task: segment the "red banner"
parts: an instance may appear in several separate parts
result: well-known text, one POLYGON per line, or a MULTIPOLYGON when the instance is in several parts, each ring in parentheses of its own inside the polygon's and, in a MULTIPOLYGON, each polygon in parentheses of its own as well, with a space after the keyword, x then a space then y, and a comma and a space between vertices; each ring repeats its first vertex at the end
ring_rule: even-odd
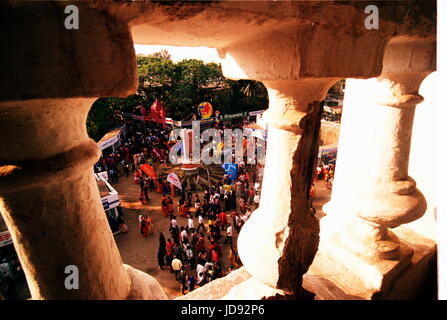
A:
POLYGON ((148 164, 144 164, 140 166, 141 170, 147 174, 147 175, 153 179, 156 184, 157 182, 157 178, 155 170, 154 171, 153 167, 148 164))

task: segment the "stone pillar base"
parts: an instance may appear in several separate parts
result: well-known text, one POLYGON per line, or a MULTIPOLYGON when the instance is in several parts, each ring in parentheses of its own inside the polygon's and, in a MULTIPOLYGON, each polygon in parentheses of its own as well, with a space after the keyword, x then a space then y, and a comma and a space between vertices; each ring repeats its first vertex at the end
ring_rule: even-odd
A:
POLYGON ((124 267, 131 280, 131 290, 129 295, 128 300, 168 300, 167 296, 163 289, 156 279, 149 275, 128 265, 124 264, 124 267))
POLYGON ((249 274, 244 266, 223 277, 215 280, 183 296, 178 297, 174 300, 294 300, 298 299, 303 300, 314 300, 314 295, 302 288, 297 298, 296 294, 288 294, 282 290, 273 288, 264 284, 249 274))
POLYGON ((321 254, 328 257, 332 260, 341 265, 346 271, 340 280, 350 283, 355 282, 355 278, 359 277, 366 286, 374 291, 378 291, 387 290, 389 286, 389 282, 411 264, 411 260, 413 255, 413 249, 402 243, 401 244, 393 260, 380 259, 373 261, 360 256, 346 248, 342 238, 343 234, 338 234, 333 237, 331 241, 324 245, 321 249, 321 254))
MULTIPOLYGON (((369 300, 382 299, 413 299, 419 294, 425 280, 428 276, 428 270, 433 263, 436 251, 436 243, 421 237, 415 238, 413 234, 407 241, 401 239, 398 253, 393 260, 382 259, 374 261, 368 260, 353 253, 341 243, 339 232, 322 243, 308 272, 303 278, 303 287, 316 294, 316 299, 329 300, 342 300, 365 299, 369 300)), ((401 227, 397 234, 402 237, 407 231, 401 227)))

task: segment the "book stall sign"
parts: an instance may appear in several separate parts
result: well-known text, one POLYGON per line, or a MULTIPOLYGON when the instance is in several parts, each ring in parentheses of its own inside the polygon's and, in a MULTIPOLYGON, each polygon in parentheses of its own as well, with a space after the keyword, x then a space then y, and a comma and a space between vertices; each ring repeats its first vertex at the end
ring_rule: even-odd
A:
POLYGON ((103 150, 113 145, 119 141, 119 135, 116 135, 116 136, 101 143, 99 145, 101 149, 102 150, 103 150))
POLYGON ((108 176, 108 175, 107 171, 104 171, 96 173, 98 174, 98 176, 107 181, 109 181, 108 176))
POLYGON ((218 117, 222 120, 227 120, 239 118, 243 118, 249 115, 249 112, 238 112, 240 113, 227 114, 221 115, 218 117))
POLYGON ((12 244, 12 239, 11 235, 9 231, 2 231, 4 232, 0 232, 0 247, 3 247, 7 245, 12 244))

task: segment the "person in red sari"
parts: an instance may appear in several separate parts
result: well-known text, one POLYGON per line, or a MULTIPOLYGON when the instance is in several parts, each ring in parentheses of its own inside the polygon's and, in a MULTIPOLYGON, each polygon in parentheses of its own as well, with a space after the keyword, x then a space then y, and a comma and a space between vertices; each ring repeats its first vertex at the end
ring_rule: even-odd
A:
POLYGON ((213 263, 217 263, 219 262, 219 258, 220 258, 219 254, 216 248, 214 248, 211 252, 212 261, 213 263))
POLYGON ((189 207, 187 203, 186 202, 183 206, 182 216, 186 218, 187 216, 188 218, 189 212, 189 207))
POLYGON ((173 213, 174 212, 173 205, 173 200, 171 199, 172 198, 168 196, 167 203, 168 207, 168 211, 169 213, 173 213))
POLYGON ((161 185, 160 181, 158 181, 158 185, 157 190, 158 193, 162 193, 162 183, 161 185))
POLYGON ((140 232, 143 236, 147 238, 148 234, 148 227, 146 218, 141 215, 139 216, 140 228, 140 232))
POLYGON ((167 217, 169 215, 167 199, 164 195, 161 199, 161 211, 164 217, 167 217))
POLYGON ((147 202, 145 196, 143 189, 141 192, 140 190, 139 199, 141 203, 141 204, 145 204, 147 202))
POLYGON ((147 233, 152 234, 153 234, 153 221, 151 217, 149 215, 146 219, 147 229, 147 233))
POLYGON ((172 239, 168 239, 166 243, 166 261, 168 266, 170 266, 170 272, 173 273, 174 271, 171 265, 173 258, 173 249, 174 243, 170 240, 172 239))
POLYGON ((224 211, 220 211, 222 212, 218 215, 219 225, 222 229, 223 231, 226 228, 227 224, 227 217, 225 212, 224 211))
POLYGON ((205 242, 203 233, 202 232, 196 244, 195 249, 195 254, 198 255, 201 251, 205 249, 205 242))

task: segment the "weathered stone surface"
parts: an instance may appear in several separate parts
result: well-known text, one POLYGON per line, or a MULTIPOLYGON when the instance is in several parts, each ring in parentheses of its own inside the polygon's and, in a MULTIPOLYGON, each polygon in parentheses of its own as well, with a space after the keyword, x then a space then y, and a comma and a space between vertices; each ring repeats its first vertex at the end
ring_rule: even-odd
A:
POLYGON ((156 279, 147 274, 128 265, 124 264, 124 267, 131 280, 132 285, 131 286, 130 294, 128 298, 130 300, 166 300, 167 298, 166 294, 161 286, 156 279))
MULTIPOLYGON (((348 257, 350 263, 342 264, 339 259, 333 260, 332 256, 322 252, 320 247, 307 274, 303 275, 303 288, 315 293, 317 300, 352 300, 363 299, 398 300, 422 298, 421 293, 427 286, 427 282, 434 280, 429 278, 431 269, 435 268, 436 260, 436 242, 424 237, 402 226, 395 229, 395 233, 400 237, 402 244, 411 249, 412 255, 410 263, 402 270, 393 269, 392 264, 396 265, 399 261, 382 262, 382 266, 393 273, 387 274, 385 268, 379 273, 372 268, 377 266, 366 264, 361 260, 356 261, 360 264, 355 264, 352 257, 348 257), (368 274, 368 268, 372 272, 368 274), (376 282, 372 281, 376 276, 376 282)), ((340 250, 336 246, 330 249, 340 250)), ((326 247, 322 250, 331 250, 326 247)))
POLYGON ((135 57, 132 40, 126 24, 107 13, 78 4, 79 12, 79 30, 67 30, 63 24, 68 14, 64 14, 65 4, 58 1, 49 2, 33 1, 14 1, 14 5, 2 3, 0 10, 0 32, 2 40, 2 49, 0 53, 0 61, 2 61, 2 72, 0 76, 0 101, 24 99, 79 97, 124 96, 134 93, 137 87, 137 79, 135 57))
POLYGON ((263 181, 263 186, 276 186, 263 191, 259 208, 255 210, 239 234, 238 243, 239 254, 248 272, 259 281, 275 289, 283 290, 289 294, 299 293, 301 278, 311 263, 318 246, 318 221, 310 212, 308 195, 313 176, 316 155, 318 151, 318 135, 320 110, 320 102, 329 88, 335 81, 331 79, 325 80, 316 79, 299 81, 279 81, 265 82, 269 93, 270 105, 264 117, 269 126, 269 137, 263 181))
POLYGON ((321 120, 320 133, 320 145, 322 146, 334 144, 337 144, 339 139, 340 125, 339 123, 329 121, 321 120))
MULTIPOLYGON (((225 299, 225 298, 233 288, 246 281, 251 278, 250 274, 246 271, 245 267, 241 267, 222 278, 217 279, 183 296, 177 298, 174 300, 216 300, 225 299)), ((242 299, 251 299, 248 297, 242 297, 242 299)))
POLYGON ((30 100, 0 103, 0 195, 0 209, 11 235, 28 283, 33 299, 125 299, 129 296, 131 282, 124 268, 117 248, 104 213, 92 168, 101 154, 98 145, 88 138, 85 126, 86 116, 93 99, 79 99, 54 99, 30 100), (65 268, 69 265, 76 265, 79 271, 79 290, 66 290, 65 285, 65 268))
MULTIPOLYGON (((399 110, 387 110, 387 126, 376 126, 375 146, 388 146, 385 159, 374 159, 372 186, 380 189, 379 195, 360 197, 350 194, 349 199, 369 201, 377 208, 384 202, 385 209, 359 212, 367 220, 393 226, 416 219, 423 211, 423 198, 407 176, 409 139, 398 130, 409 131, 413 115, 395 104, 416 104, 419 98, 416 93, 420 80, 434 67, 433 42, 436 25, 436 5, 434 1, 411 1, 400 4, 379 0, 381 23, 379 30, 366 30, 363 26, 367 1, 303 1, 277 2, 255 1, 185 2, 169 3, 146 1, 131 2, 89 1, 78 2, 80 10, 80 30, 64 29, 64 4, 55 1, 48 3, 15 1, 0 5, 0 22, 3 44, 0 59, 3 63, 0 79, 0 187, 0 209, 10 230, 35 299, 114 299, 163 297, 152 280, 141 280, 149 286, 131 285, 132 280, 142 275, 134 270, 126 272, 115 246, 102 210, 91 167, 99 155, 99 149, 86 137, 85 118, 92 100, 81 97, 125 96, 135 91, 137 82, 133 43, 209 46, 218 48, 223 59, 225 76, 263 80, 269 89, 271 104, 269 111, 269 147, 261 205, 242 230, 239 253, 252 278, 241 284, 232 296, 267 296, 279 289, 288 294, 300 291, 301 277, 312 261, 318 245, 318 223, 309 213, 307 200, 317 148, 319 112, 318 104, 332 83, 342 77, 368 78, 382 74, 380 81, 388 92, 391 86, 395 95, 379 101, 399 110), (80 270, 81 291, 65 290, 63 268, 68 263, 76 264, 80 270), (393 90, 404 81, 405 90, 393 90), (396 195, 392 197, 383 197, 387 191, 396 195), (419 77, 408 77, 413 72, 419 73, 419 77)), ((337 172, 351 163, 339 155, 337 172)), ((337 193, 336 180, 334 184, 334 200, 337 193)), ((240 270, 238 281, 245 278, 240 270)), ((411 270, 425 271, 423 267, 411 270)))
POLYGON ((411 136, 415 106, 424 99, 418 94, 419 84, 434 68, 434 46, 431 40, 413 40, 407 38, 392 40, 385 51, 384 72, 377 79, 359 80, 349 79, 347 83, 337 161, 337 168, 334 181, 331 201, 323 208, 328 215, 324 220, 322 230, 333 233, 323 239, 319 251, 320 260, 333 260, 351 270, 341 277, 351 278, 353 273, 362 279, 367 288, 374 288, 373 292, 363 295, 370 298, 372 294, 384 297, 388 295, 395 280, 412 265, 413 248, 404 242, 387 229, 416 220, 424 214, 427 204, 423 195, 416 187, 416 183, 408 174, 408 169, 411 141, 411 136), (333 223, 339 225, 336 232, 327 230, 335 229, 333 223), (361 149, 361 161, 357 158, 361 149))

